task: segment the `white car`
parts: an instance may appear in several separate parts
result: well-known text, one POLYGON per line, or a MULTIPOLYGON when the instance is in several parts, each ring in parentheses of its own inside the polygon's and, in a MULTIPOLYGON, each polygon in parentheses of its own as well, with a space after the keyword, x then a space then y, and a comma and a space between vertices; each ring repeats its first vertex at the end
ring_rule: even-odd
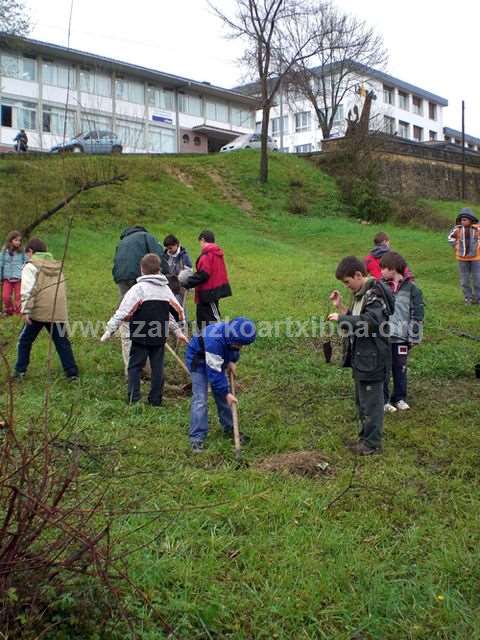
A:
MULTIPOLYGON (((244 134, 238 137, 230 143, 224 146, 220 150, 220 152, 227 152, 245 149, 261 149, 261 136, 258 132, 252 134, 244 134)), ((278 147, 275 140, 268 136, 267 148, 271 151, 278 151, 278 147)))

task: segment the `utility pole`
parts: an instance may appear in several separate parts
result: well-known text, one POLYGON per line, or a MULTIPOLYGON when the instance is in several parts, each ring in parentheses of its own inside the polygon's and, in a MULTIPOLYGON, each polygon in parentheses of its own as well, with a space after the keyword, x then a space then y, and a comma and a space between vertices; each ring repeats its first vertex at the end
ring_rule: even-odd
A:
POLYGON ((280 150, 282 153, 284 146, 284 136, 283 115, 284 112, 283 107, 283 88, 281 84, 279 88, 280 100, 280 150))
POLYGON ((465 172, 466 152, 465 147, 465 102, 466 101, 462 100, 462 200, 465 200, 465 181, 466 177, 465 172))

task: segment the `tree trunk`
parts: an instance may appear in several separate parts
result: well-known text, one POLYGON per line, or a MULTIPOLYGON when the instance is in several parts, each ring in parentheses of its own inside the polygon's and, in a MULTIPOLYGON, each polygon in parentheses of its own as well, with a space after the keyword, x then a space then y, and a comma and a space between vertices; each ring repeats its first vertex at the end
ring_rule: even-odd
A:
POLYGON ((270 111, 270 105, 264 105, 262 112, 261 144, 260 167, 259 179, 261 184, 265 184, 268 180, 268 135, 270 111))

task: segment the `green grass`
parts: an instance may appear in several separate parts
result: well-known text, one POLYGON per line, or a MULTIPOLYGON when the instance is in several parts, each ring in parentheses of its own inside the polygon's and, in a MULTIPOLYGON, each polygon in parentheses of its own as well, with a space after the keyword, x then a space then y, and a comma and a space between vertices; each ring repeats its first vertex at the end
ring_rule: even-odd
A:
MULTIPOLYGON (((163 638, 154 615, 157 609, 185 639, 286 640, 299 639, 448 640, 480 637, 479 490, 479 387, 472 370, 480 358, 479 344, 449 335, 449 327, 478 335, 479 309, 463 307, 454 258, 444 234, 385 224, 394 248, 406 256, 427 301, 425 342, 413 351, 410 362, 411 413, 386 418, 385 455, 360 461, 351 491, 326 509, 350 482, 353 460, 343 445, 356 431, 350 372, 324 363, 319 338, 261 338, 241 355, 240 425, 253 439, 243 454, 250 467, 237 469, 230 445, 221 438, 213 412, 208 449, 203 456, 191 457, 187 440, 189 399, 167 398, 163 409, 125 407, 125 389, 119 343, 77 338, 73 342, 83 377, 77 387, 66 384, 56 364, 52 401, 52 424, 59 424, 74 404, 77 428, 97 444, 112 444, 114 451, 96 463, 85 459, 84 484, 106 483, 111 472, 129 477, 115 497, 115 507, 135 499, 141 510, 165 509, 165 517, 151 528, 134 534, 128 545, 141 544, 159 533, 159 540, 129 559, 131 576, 153 601, 149 611, 133 600, 141 639, 163 638), (326 454, 336 473, 319 480, 262 473, 253 464, 272 453, 318 448, 326 454)), ((225 315, 247 314, 257 321, 324 318, 338 260, 348 254, 366 255, 379 226, 359 224, 342 216, 334 183, 299 158, 272 156, 270 184, 262 190, 255 181, 257 155, 249 153, 211 157, 164 159, 115 159, 116 167, 130 176, 125 187, 92 191, 77 201, 66 268, 71 320, 106 320, 115 308, 118 293, 111 279, 112 256, 121 229, 128 223, 143 223, 160 238, 174 231, 194 255, 200 229, 212 226, 226 254, 234 295, 221 305, 225 315), (308 208, 307 217, 288 214, 293 191, 300 190, 308 208), (172 163, 190 186, 169 174, 172 163), (242 198, 252 204, 247 213, 234 203, 242 198), (224 190, 211 178, 212 171, 224 178, 224 190)), ((46 344, 44 336, 36 343, 29 373, 17 394, 19 430, 42 407, 46 344)), ((15 202, 7 164, 0 171, 0 192, 5 195, 4 226, 13 226, 26 215, 15 202)), ((62 254, 67 217, 62 214, 39 230, 57 256, 62 254)), ((45 162, 35 170, 46 179, 53 165, 65 180, 49 188, 50 204, 74 176, 77 158, 70 158, 64 167, 45 162)), ((11 360, 19 321, 2 320, 2 334, 11 338, 11 360)), ((118 522, 121 533, 132 532, 146 517, 136 515, 118 522)), ((449 202, 444 209, 452 219, 461 205, 449 202)), ((177 369, 168 361, 167 379, 178 380, 177 369)), ((15 171, 28 180, 27 167, 15 165, 15 171)), ((33 177, 31 195, 42 191, 33 177)))

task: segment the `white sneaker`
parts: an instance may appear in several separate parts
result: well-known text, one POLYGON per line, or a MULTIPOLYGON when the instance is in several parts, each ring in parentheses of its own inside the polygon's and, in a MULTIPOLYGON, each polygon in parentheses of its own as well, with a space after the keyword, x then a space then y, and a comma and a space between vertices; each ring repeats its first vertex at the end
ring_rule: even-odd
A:
POLYGON ((410 406, 403 400, 401 400, 395 404, 396 408, 401 411, 409 410, 410 408, 410 406))
POLYGON ((384 413, 395 413, 397 410, 397 408, 391 404, 390 403, 386 403, 384 406, 384 413))

